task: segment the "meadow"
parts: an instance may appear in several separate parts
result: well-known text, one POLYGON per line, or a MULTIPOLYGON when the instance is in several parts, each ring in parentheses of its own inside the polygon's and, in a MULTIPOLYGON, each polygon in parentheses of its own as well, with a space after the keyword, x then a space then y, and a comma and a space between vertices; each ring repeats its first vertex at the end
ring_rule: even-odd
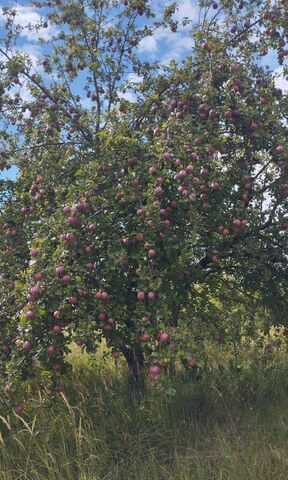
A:
POLYGON ((133 402, 128 388, 126 366, 120 361, 116 362, 102 351, 97 355, 88 355, 74 348, 70 356, 73 372, 66 388, 56 402, 45 408, 36 400, 22 416, 13 414, 1 416, 0 480, 187 480, 264 480, 269 479, 286 480, 288 475, 288 368, 285 343, 278 348, 249 346, 236 354, 223 346, 206 345, 206 354, 210 361, 210 368, 198 374, 186 372, 178 372, 162 380, 164 387, 160 394, 153 384, 148 385, 147 392, 139 402, 133 402))

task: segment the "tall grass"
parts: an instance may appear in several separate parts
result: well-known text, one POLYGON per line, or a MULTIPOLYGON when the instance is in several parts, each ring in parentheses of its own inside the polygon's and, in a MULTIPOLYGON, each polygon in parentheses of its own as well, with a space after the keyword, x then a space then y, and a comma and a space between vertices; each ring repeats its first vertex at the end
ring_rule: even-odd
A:
POLYGON ((221 354, 210 348, 209 355, 214 366, 199 379, 192 375, 179 373, 173 380, 175 395, 156 395, 151 388, 138 406, 133 405, 127 387, 125 366, 120 364, 115 367, 114 362, 74 353, 71 358, 74 370, 70 383, 58 403, 48 409, 32 408, 21 417, 12 414, 1 419, 0 456, 0 480, 195 480, 288 480, 288 367, 284 353, 276 353, 260 360, 253 354, 250 358, 248 353, 231 363, 226 352, 221 354))

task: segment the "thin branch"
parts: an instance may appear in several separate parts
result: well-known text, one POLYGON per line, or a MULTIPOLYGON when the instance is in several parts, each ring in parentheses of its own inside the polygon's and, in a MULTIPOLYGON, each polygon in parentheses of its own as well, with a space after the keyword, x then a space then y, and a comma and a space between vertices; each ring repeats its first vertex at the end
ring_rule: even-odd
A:
POLYGON ((225 7, 226 5, 227 7, 228 3, 230 3, 231 0, 225 0, 227 1, 223 3, 223 4, 218 10, 215 14, 210 21, 210 22, 207 29, 207 36, 209 33, 209 31, 212 24, 219 14, 225 7))

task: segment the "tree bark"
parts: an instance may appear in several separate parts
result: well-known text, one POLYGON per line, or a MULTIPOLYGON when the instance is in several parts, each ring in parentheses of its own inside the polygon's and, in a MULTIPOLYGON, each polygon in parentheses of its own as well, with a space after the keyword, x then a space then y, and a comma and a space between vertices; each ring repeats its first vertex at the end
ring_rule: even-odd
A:
POLYGON ((144 360, 144 356, 141 348, 138 344, 132 348, 128 350, 124 353, 128 365, 129 373, 129 385, 132 397, 134 401, 138 401, 144 393, 146 385, 145 377, 144 360))

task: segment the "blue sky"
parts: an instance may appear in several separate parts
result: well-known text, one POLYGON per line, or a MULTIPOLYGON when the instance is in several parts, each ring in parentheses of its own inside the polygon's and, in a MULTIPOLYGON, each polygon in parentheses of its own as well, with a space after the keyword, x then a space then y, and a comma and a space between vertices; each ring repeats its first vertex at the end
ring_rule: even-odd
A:
MULTIPOLYGON (((143 60, 158 61, 167 65, 172 58, 180 62, 185 57, 192 47, 192 39, 189 33, 191 28, 188 24, 188 26, 180 28, 176 34, 167 29, 160 28, 155 32, 153 36, 145 38, 139 45, 139 55, 143 60)), ((17 13, 17 22, 23 26, 27 26, 30 22, 35 25, 40 19, 39 10, 32 7, 29 1, 24 1, 17 3, 13 0, 0 0, 0 34, 1 32, 1 22, 3 22, 3 16, 1 13, 1 7, 16 7, 17 13)), ((19 44, 19 48, 30 56, 35 63, 41 56, 41 48, 37 41, 37 34, 26 29, 22 35, 19 44)), ((178 0, 178 9, 174 17, 176 20, 180 20, 184 17, 190 17, 195 23, 198 19, 199 10, 197 8, 197 1, 193 0, 178 0)), ((277 82, 277 86, 285 90, 288 90, 288 82, 281 76, 282 70, 279 66, 275 54, 270 53, 265 57, 263 57, 263 64, 269 65, 271 69, 275 70, 281 75, 277 82)), ((154 10, 160 15, 164 7, 171 4, 171 0, 151 0, 151 4, 154 10)), ((41 36, 47 39, 51 38, 55 27, 48 25, 48 27, 41 36)), ((15 177, 16 169, 12 168, 7 172, 3 172, 0 177, 15 177)), ((134 74, 130 74, 128 78, 135 81, 137 78, 134 74)), ((128 100, 132 100, 131 92, 124 95, 128 100)), ((28 92, 22 92, 24 96, 28 92)))

